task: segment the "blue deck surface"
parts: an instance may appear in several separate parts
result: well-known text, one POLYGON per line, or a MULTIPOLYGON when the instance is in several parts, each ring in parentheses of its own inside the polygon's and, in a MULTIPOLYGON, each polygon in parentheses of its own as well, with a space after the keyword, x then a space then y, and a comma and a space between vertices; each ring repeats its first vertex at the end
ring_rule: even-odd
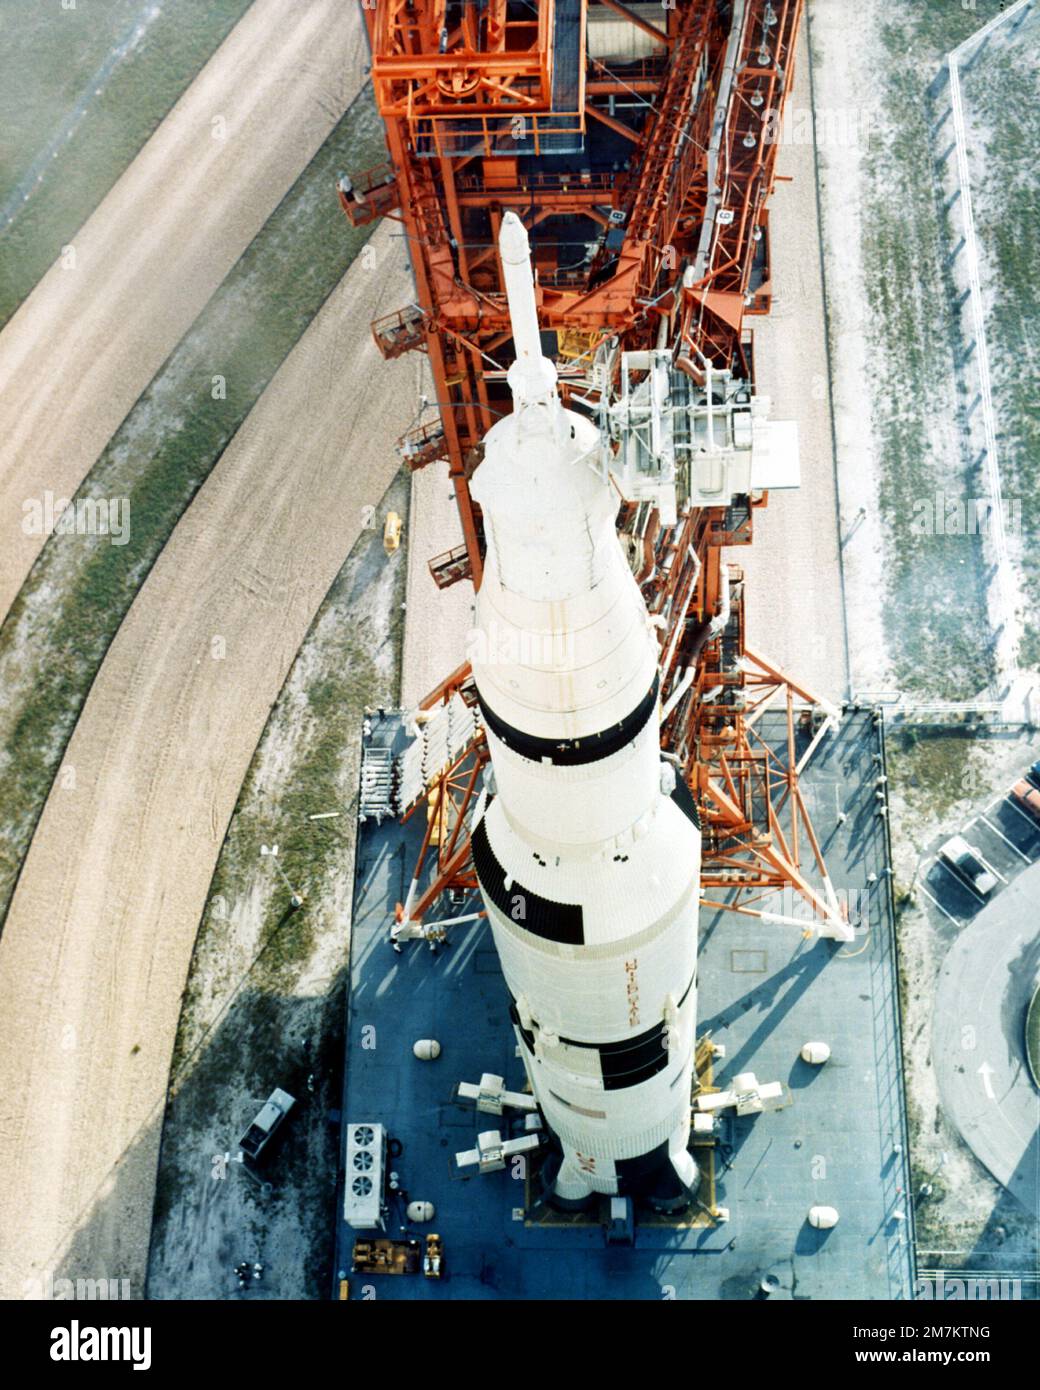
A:
MULTIPOLYGON (((432 1200, 445 1253, 446 1278, 353 1275, 349 1265, 355 1234, 342 1220, 342 1171, 337 1196, 337 1275, 347 1275, 354 1299, 367 1284, 381 1298, 748 1299, 767 1273, 780 1279, 779 1298, 886 1299, 910 1297, 913 1275, 910 1212, 892 924, 889 914, 885 825, 875 814, 876 736, 869 714, 848 714, 840 733, 827 737, 800 782, 836 888, 869 892, 869 926, 851 945, 803 940, 799 929, 726 913, 701 913, 699 1030, 727 1048, 713 1080, 722 1087, 741 1070, 786 1084, 789 1104, 772 1113, 724 1122, 714 1158, 716 1204, 729 1208, 729 1222, 673 1227, 639 1225, 633 1247, 607 1248, 599 1225, 551 1227, 524 1222, 525 1183, 507 1172, 459 1177, 454 1152, 474 1147, 479 1130, 510 1129, 510 1120, 460 1108, 452 1099, 455 1084, 495 1072, 519 1091, 524 1078, 507 1012, 508 999, 486 922, 455 929, 453 944, 435 954, 416 942, 395 955, 387 939, 394 903, 403 900, 422 836, 421 813, 408 825, 368 823, 359 828, 342 1119, 381 1122, 404 1148, 392 1165, 410 1199, 432 1200), (805 1219, 813 1203, 833 1204, 841 1213, 837 1228, 819 1233, 805 1219), (826 1040, 833 1056, 822 1069, 801 1063, 798 1050, 808 1040, 826 1040), (419 1038, 436 1038, 444 1050, 436 1063, 415 1060, 411 1046, 419 1038)), ((401 723, 392 715, 375 723, 372 739, 401 744, 401 723)), ((394 1202, 385 1235, 401 1238, 404 1203, 394 1202)))

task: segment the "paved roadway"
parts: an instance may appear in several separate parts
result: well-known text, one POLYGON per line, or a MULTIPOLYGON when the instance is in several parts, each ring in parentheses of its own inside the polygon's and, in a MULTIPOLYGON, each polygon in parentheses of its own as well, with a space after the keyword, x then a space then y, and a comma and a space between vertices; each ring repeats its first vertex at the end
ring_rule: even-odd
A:
POLYGON ((980 1161, 1034 1218, 1040 1217, 1040 1092, 1033 1086, 1025 1059, 1024 1032, 1026 1008, 1040 978, 1040 916, 1037 911, 1040 876, 1040 862, 1025 869, 990 902, 960 934, 947 956, 938 981, 932 1031, 932 1055, 945 1111, 980 1161))

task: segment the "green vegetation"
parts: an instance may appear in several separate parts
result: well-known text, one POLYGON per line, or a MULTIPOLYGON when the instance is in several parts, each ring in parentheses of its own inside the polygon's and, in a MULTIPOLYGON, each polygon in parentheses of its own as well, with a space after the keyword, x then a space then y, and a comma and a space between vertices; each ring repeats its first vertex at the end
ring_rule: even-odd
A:
POLYGON ((936 432, 936 410, 965 409, 961 388, 953 395, 936 384, 954 381, 958 344, 952 304, 956 297, 947 263, 950 248, 934 165, 935 148, 930 129, 935 117, 926 92, 944 54, 986 21, 996 6, 981 4, 974 14, 954 5, 901 7, 885 20, 881 36, 890 59, 880 78, 881 133, 872 142, 864 165, 870 185, 864 202, 863 257, 866 283, 873 311, 870 335, 875 361, 886 360, 885 376, 874 396, 874 432, 880 451, 881 507, 888 539, 885 627, 899 688, 950 700, 971 698, 994 679, 991 643, 980 638, 988 629, 985 598, 986 564, 981 537, 919 533, 917 506, 943 488, 951 495, 979 496, 960 444, 961 419, 948 421, 936 432))
POLYGON ((1031 1001, 1027 1016, 1026 1027, 1026 1049, 1031 1075, 1035 1086, 1040 1090, 1040 987, 1031 1001))
POLYGON ((367 239, 371 228, 353 230, 342 216, 334 192, 335 174, 342 167, 367 167, 386 155, 371 95, 366 91, 351 107, 117 432, 78 495, 129 498, 129 542, 117 547, 102 537, 52 536, 0 632, 0 676, 6 677, 12 718, 0 751, 0 921, 6 914, 18 869, 77 717, 106 650, 148 572, 191 499, 269 381, 367 239), (30 653, 19 650, 23 633, 32 633, 30 653))
POLYGON ((950 727, 898 726, 887 733, 887 755, 888 771, 894 787, 906 797, 910 823, 928 824, 941 821, 949 810, 960 801, 976 793, 979 779, 971 756, 980 734, 976 726, 963 725, 950 727))
MULTIPOLYGON (((882 138, 872 141, 867 167, 871 187, 864 213, 864 267, 873 309, 872 346, 890 364, 875 401, 874 422, 882 469, 881 504, 889 537, 886 629, 900 687, 944 698, 969 698, 985 687, 995 675, 990 644, 979 637, 989 630, 984 594, 989 575, 980 537, 914 534, 914 506, 943 486, 950 495, 986 496, 989 489, 965 458, 935 457, 936 411, 949 413, 948 383, 964 347, 951 306, 958 294, 949 260, 955 234, 942 205, 934 164, 939 149, 931 130, 944 101, 931 102, 926 91, 945 54, 1005 8, 994 0, 981 0, 973 11, 952 3, 899 6, 886 19, 881 33, 888 58, 880 91, 882 138)), ((1040 137, 1040 89, 1035 62, 1035 26, 1031 23, 1011 47, 998 36, 962 76, 966 117, 980 144, 971 150, 973 203, 988 303, 987 335, 996 390, 1004 498, 1021 506, 1021 565, 1027 602, 1022 662, 1040 665, 1040 518, 1033 503, 1040 481, 1040 414, 1034 384, 1040 347, 1040 289, 1035 272, 1035 228, 1040 217, 1040 187, 1032 154, 1040 137)), ((958 420, 945 432, 950 454, 961 437, 968 398, 962 381, 955 397, 958 420)), ((1020 515, 1011 513, 1012 533, 1020 515)))
MULTIPOLYGON (((346 749, 355 741, 365 705, 393 699, 389 694, 380 696, 377 674, 365 647, 366 628, 345 612, 336 639, 322 654, 323 672, 306 692, 306 726, 300 731, 290 778, 272 808, 257 794, 255 762, 242 788, 233 823, 233 834, 215 872, 209 900, 238 901, 256 870, 257 846, 267 839, 279 846, 279 862, 294 889, 306 899, 303 910, 287 911, 288 890, 275 883, 275 892, 268 897, 261 935, 262 944, 251 974, 252 982, 270 990, 290 987, 300 964, 308 959, 314 947, 315 914, 311 907, 320 893, 325 875, 337 861, 348 859, 353 835, 353 816, 328 822, 309 822, 308 815, 342 807, 343 799, 339 786, 346 749)), ((210 915, 206 920, 212 926, 217 920, 210 915)))
POLYGON ((1002 486, 1005 498, 1019 501, 1022 538, 1021 568, 1027 605, 1022 660, 1027 666, 1040 666, 1040 518, 1035 500, 1040 489, 1040 409, 1036 389, 1040 351, 1040 288, 1036 273, 1036 229, 1040 222, 1040 183, 1034 153, 1040 138, 1040 72, 1036 64, 1036 22, 1026 26, 1012 54, 1004 48, 983 55, 964 81, 965 102, 972 117, 990 133, 984 149, 977 150, 972 170, 976 229, 990 275, 991 295, 987 327, 1000 433, 1002 486))
POLYGON ((0 0, 0 30, 4 45, 4 82, 0 87, 0 128, 4 133, 4 156, 0 170, 0 206, 8 209, 0 221, 0 326, 6 321, 103 198, 247 8, 251 0, 165 0, 161 5, 140 0, 79 0, 75 8, 63 8, 59 1, 34 6, 23 0, 0 0))

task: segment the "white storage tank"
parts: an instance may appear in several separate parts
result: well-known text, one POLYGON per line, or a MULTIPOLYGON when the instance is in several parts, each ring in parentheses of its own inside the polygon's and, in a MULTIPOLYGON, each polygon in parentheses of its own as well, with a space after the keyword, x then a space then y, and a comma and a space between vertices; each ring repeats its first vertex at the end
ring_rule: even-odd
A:
POLYGON ((808 1216, 809 1224, 815 1228, 824 1230, 833 1228, 839 1221, 839 1213, 834 1207, 826 1205, 814 1205, 809 1209, 808 1216))

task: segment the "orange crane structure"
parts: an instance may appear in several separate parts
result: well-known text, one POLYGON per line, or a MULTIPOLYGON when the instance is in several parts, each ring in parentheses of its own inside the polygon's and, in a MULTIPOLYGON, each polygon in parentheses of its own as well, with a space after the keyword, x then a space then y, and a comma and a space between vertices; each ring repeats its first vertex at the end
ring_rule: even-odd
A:
MULTIPOLYGON (((797 466, 793 427, 769 422, 756 392, 751 318, 771 308, 768 201, 774 185, 779 118, 791 90, 802 0, 670 0, 652 5, 604 0, 362 0, 370 37, 375 100, 385 125, 389 160, 339 183, 339 201, 355 226, 386 216, 401 223, 414 269, 416 300, 373 324, 374 339, 386 359, 414 350, 427 354, 434 393, 430 414, 398 442, 410 468, 448 465, 464 543, 429 563, 437 586, 482 581, 482 520, 469 489, 487 429, 512 406, 505 373, 513 354, 497 241, 502 218, 509 209, 523 219, 531 240, 544 354, 556 360, 564 404, 589 412, 601 427, 603 468, 618 485, 618 526, 661 639, 662 748, 678 763, 698 805, 703 837, 702 903, 762 915, 777 889, 790 888, 808 904, 820 933, 848 940, 852 930, 836 898, 797 781, 807 738, 821 738, 838 713, 747 646, 743 572, 726 552, 751 543, 755 518, 773 487, 792 485, 797 466), (765 711, 785 712, 787 739, 762 736, 765 711)), ((467 824, 486 754, 480 727, 400 810, 406 817, 426 808, 427 828, 412 887, 398 919, 414 928, 445 890, 474 887, 467 824)), ((463 664, 423 701, 429 712, 457 698, 476 703, 468 665, 463 664)))

